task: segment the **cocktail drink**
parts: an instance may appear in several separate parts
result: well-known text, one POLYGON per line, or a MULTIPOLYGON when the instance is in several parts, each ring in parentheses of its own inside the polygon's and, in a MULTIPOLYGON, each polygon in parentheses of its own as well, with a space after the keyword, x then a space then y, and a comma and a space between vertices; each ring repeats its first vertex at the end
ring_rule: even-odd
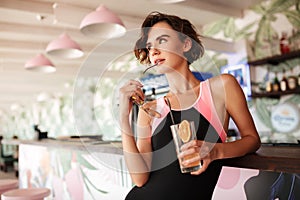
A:
MULTIPOLYGON (((173 125, 170 126, 174 141, 176 149, 177 155, 182 152, 181 151, 181 146, 186 143, 192 140, 196 140, 197 139, 194 122, 192 121, 183 120, 181 123, 173 125)), ((197 153, 196 153, 185 156, 181 159, 179 159, 180 168, 182 173, 187 173, 191 172, 196 171, 202 167, 200 161, 196 161, 184 166, 182 164, 183 161, 199 156, 197 153)))
POLYGON ((138 104, 139 109, 141 109, 145 111, 146 113, 152 117, 160 118, 161 116, 161 114, 154 109, 152 108, 154 107, 153 103, 148 103, 143 100, 139 99, 138 99, 134 96, 132 96, 131 99, 137 106, 138 104))
MULTIPOLYGON (((159 113, 153 109, 153 103, 147 103, 143 100, 137 96, 136 98, 136 96, 132 96, 131 98, 132 102, 136 104, 137 106, 138 104, 139 109, 142 109, 148 114, 152 117, 160 118, 161 117, 160 113, 159 113)), ((158 65, 158 63, 152 65, 147 67, 143 72, 144 75, 149 69, 150 69, 158 65)))

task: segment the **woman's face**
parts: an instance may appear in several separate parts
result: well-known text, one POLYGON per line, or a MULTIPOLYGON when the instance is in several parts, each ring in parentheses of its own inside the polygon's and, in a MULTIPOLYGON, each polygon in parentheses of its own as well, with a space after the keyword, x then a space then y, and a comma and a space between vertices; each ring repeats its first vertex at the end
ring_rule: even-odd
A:
POLYGON ((148 34, 148 39, 146 45, 147 50, 148 48, 149 54, 149 59, 152 64, 158 64, 156 70, 160 73, 164 73, 169 70, 173 70, 182 65, 187 63, 186 59, 182 54, 190 49, 186 47, 186 43, 180 40, 177 31, 173 30, 171 26, 165 22, 159 22, 152 27, 148 34))

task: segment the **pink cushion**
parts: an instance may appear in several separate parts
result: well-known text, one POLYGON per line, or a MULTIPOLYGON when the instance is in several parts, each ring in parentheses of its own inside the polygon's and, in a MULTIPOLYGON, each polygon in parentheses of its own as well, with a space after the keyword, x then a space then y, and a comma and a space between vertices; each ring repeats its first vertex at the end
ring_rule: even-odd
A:
POLYGON ((46 188, 29 188, 25 189, 16 189, 8 191, 2 194, 1 198, 3 199, 1 200, 40 200, 46 197, 50 194, 50 190, 46 188))
POLYGON ((0 179, 0 190, 4 189, 8 189, 12 188, 13 189, 17 187, 18 187, 18 180, 16 179, 0 179))
POLYGON ((0 180, 0 195, 5 192, 9 190, 18 188, 18 180, 14 179, 4 179, 0 180))

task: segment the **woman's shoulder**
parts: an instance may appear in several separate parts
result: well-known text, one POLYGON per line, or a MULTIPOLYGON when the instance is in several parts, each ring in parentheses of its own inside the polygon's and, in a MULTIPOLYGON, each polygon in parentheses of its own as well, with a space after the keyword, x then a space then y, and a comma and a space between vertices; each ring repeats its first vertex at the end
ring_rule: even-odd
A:
POLYGON ((210 85, 212 89, 216 89, 221 87, 224 88, 229 88, 233 87, 237 85, 239 85, 236 79, 233 75, 229 74, 220 74, 220 75, 212 77, 213 78, 208 79, 210 85))
POLYGON ((222 75, 215 76, 209 79, 208 80, 211 93, 214 99, 224 99, 224 97, 228 97, 233 95, 227 95, 240 90, 240 86, 236 79, 233 75, 229 74, 220 74, 222 75))

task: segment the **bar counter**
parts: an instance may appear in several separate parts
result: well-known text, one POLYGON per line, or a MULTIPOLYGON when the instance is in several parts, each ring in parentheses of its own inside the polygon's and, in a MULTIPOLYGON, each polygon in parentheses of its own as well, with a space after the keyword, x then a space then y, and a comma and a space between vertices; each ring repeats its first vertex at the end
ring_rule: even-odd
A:
MULTIPOLYGON (((244 168, 255 169, 278 172, 295 173, 300 174, 300 145, 289 145, 281 144, 283 145, 262 144, 260 148, 256 153, 249 154, 242 157, 227 159, 224 160, 225 167, 226 166, 244 168)), ((84 150, 95 151, 101 153, 105 153, 122 155, 122 143, 119 141, 90 141, 79 138, 75 139, 65 140, 58 140, 46 139, 39 141, 5 140, 2 141, 3 144, 11 144, 16 145, 21 143, 24 144, 38 145, 55 148, 59 148, 61 147, 69 149, 78 150, 84 150)))
POLYGON ((293 173, 300 174, 300 146, 279 146, 265 145, 263 144, 257 152, 252 154, 249 154, 245 156, 237 158, 225 159, 224 163, 226 166, 244 168, 264 170, 269 171, 280 172, 293 173))
MULTIPOLYGON (((52 193, 51 198, 63 199, 70 200, 76 197, 81 197, 78 199, 123 199, 133 185, 124 160, 122 148, 122 143, 119 141, 99 141, 77 138, 75 139, 59 140, 45 139, 38 141, 31 141, 3 140, 2 143, 8 144, 19 145, 19 177, 20 187, 47 187, 51 189, 52 193)), ((227 159, 224 160, 224 165, 215 190, 213 200, 226 199, 235 199, 244 200, 248 199, 250 194, 255 194, 258 192, 247 192, 247 188, 251 183, 258 187, 256 190, 263 187, 261 184, 265 182, 260 181, 271 176, 277 179, 284 176, 286 181, 291 177, 299 176, 300 172, 300 146, 275 146, 263 144, 257 152, 242 157, 227 159)), ((263 193, 268 190, 263 190, 258 193, 263 193)))

